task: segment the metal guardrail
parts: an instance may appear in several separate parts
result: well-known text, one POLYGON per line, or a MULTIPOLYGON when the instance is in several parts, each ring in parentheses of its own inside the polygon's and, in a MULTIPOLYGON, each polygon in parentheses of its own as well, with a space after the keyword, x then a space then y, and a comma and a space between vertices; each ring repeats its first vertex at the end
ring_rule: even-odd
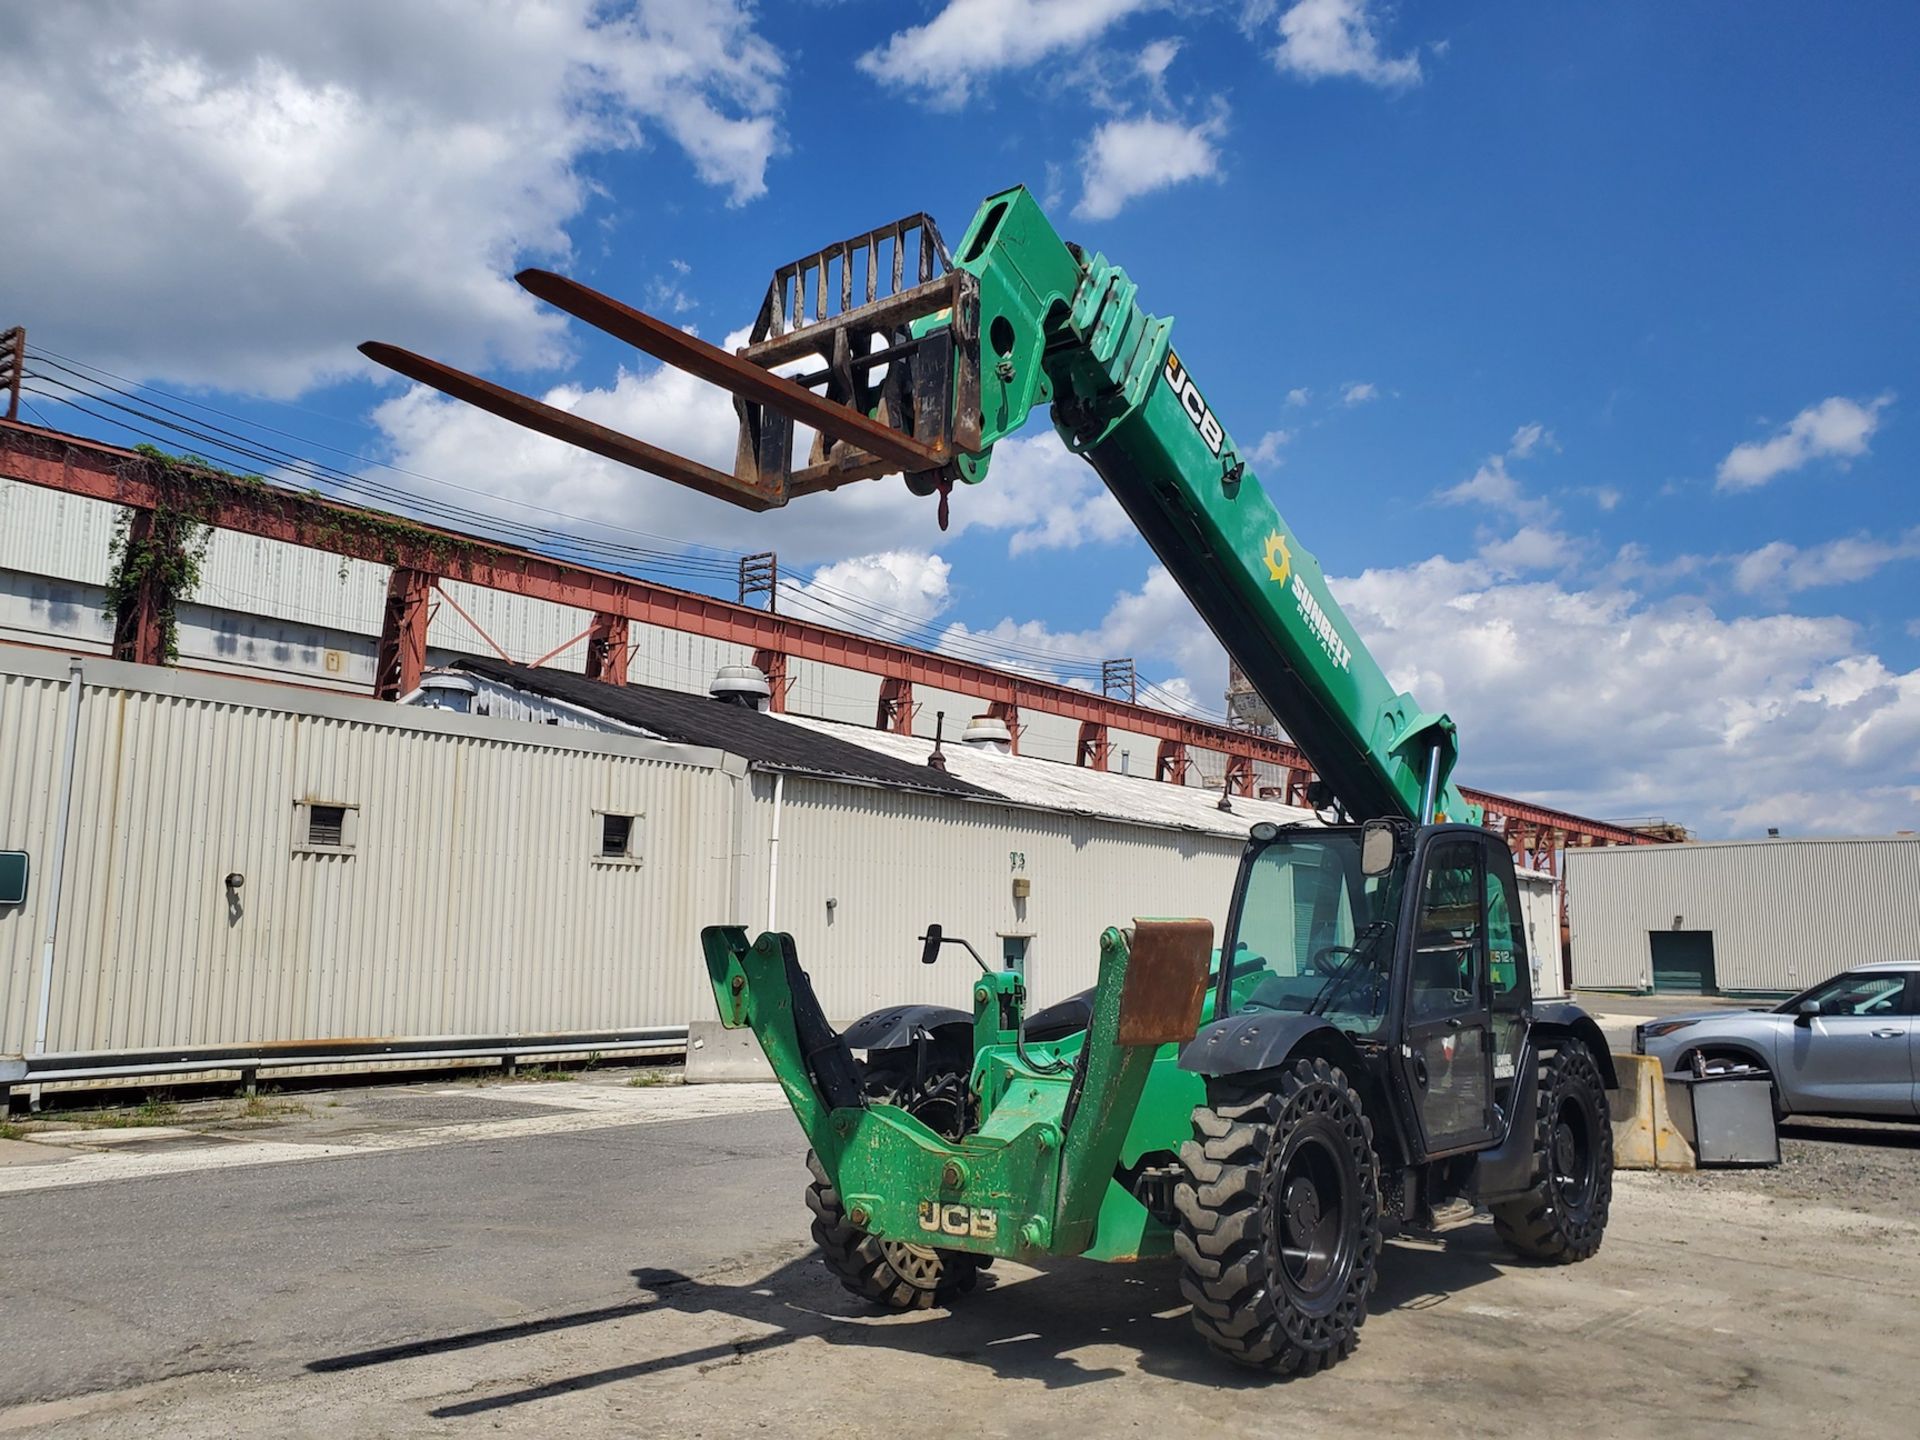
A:
POLYGON ((412 1064, 426 1066, 448 1061, 494 1060, 509 1068, 527 1057, 649 1052, 684 1052, 687 1041, 686 1025, 637 1029, 503 1036, 407 1037, 379 1040, 333 1040, 115 1051, 58 1052, 24 1056, 0 1056, 0 1114, 4 1114, 10 1090, 46 1084, 228 1073, 237 1075, 251 1094, 260 1073, 307 1067, 412 1064))

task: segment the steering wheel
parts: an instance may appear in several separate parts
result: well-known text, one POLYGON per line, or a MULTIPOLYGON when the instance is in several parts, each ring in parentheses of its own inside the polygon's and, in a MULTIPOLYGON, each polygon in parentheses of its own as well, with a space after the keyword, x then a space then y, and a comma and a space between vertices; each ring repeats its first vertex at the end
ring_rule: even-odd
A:
POLYGON ((1358 953, 1358 946, 1333 944, 1322 947, 1312 953, 1310 960, 1310 973, 1318 975, 1330 975, 1338 966, 1334 963, 1330 963, 1330 957, 1341 955, 1352 955, 1358 953))

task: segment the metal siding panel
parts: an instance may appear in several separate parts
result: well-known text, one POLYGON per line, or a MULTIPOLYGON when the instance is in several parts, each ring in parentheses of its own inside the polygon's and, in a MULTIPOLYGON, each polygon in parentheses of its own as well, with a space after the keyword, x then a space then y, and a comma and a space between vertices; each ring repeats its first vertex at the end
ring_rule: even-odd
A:
MULTIPOLYGON (((782 821, 778 926, 792 934, 830 1016, 844 1022, 883 1004, 916 999, 968 1007, 970 963, 954 954, 932 968, 919 966, 914 939, 931 919, 974 942, 991 964, 999 964, 999 932, 1024 929, 1032 934, 1030 979, 1034 1005, 1047 1004, 1094 983, 1101 930, 1143 915, 1202 915, 1219 929, 1225 918, 1241 842, 1225 837, 1166 832, 1137 825, 787 777, 782 821), (1011 852, 1024 853, 1033 896, 1023 903, 1012 898, 1011 852)), ((757 904, 749 929, 758 930, 765 919, 764 844, 757 904)))
POLYGON ((0 910, 0 1052, 24 1053, 31 1045, 37 996, 37 970, 46 921, 44 900, 51 875, 50 846, 64 732, 67 687, 64 682, 35 676, 0 674, 0 847, 27 850, 31 856, 27 904, 0 910))
MULTIPOLYGON (((384 707, 353 702, 369 719, 341 719, 209 699, 89 686, 84 702, 50 1049, 70 1050, 306 1038, 678 1025, 704 1007, 697 930, 726 907, 725 832, 731 789, 726 775, 703 765, 379 724, 384 707), (293 805, 301 797, 359 804, 355 853, 328 857, 293 853, 293 805), (645 814, 646 863, 618 868, 591 863, 593 808, 645 814), (222 878, 232 869, 245 873, 242 917, 230 923, 222 878)), ((44 849, 46 792, 57 775, 64 685, 0 672, 0 714, 9 737, 0 798, 44 849)), ((32 906, 0 922, 0 1020, 14 1049, 29 1044, 41 914, 32 906)))
POLYGON ((1721 990, 1794 991, 1856 964, 1915 956, 1920 928, 1920 836, 1826 840, 1789 840, 1568 851, 1567 880, 1576 979, 1583 987, 1637 989, 1651 986, 1650 931, 1678 928, 1713 931, 1716 980, 1721 990))

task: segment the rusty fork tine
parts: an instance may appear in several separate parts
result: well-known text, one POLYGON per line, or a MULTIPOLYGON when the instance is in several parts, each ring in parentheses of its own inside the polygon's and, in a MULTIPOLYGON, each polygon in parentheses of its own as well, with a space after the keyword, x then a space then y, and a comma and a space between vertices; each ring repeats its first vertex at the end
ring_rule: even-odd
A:
POLYGON ((937 469, 948 459, 944 445, 934 448, 844 405, 825 398, 746 359, 735 356, 650 315, 553 272, 529 268, 515 277, 531 294, 666 363, 818 430, 829 438, 843 441, 910 472, 937 469))
POLYGON ((529 429, 612 460, 652 473, 706 494, 759 511, 783 504, 786 498, 729 475, 409 351, 379 342, 367 342, 358 347, 368 358, 415 381, 529 429))

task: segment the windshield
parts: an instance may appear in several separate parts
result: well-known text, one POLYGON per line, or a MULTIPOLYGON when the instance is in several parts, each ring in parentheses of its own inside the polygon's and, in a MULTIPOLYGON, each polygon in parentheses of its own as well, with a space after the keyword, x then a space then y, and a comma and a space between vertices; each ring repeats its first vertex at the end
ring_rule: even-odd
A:
POLYGON ((1258 1010, 1323 1014, 1340 1028, 1360 1038, 1374 1036, 1385 1022, 1401 872, 1398 866, 1386 876, 1368 879, 1360 871, 1360 835, 1353 830, 1289 834, 1264 846, 1249 863, 1240 909, 1231 928, 1232 957, 1226 1012, 1258 1010))

